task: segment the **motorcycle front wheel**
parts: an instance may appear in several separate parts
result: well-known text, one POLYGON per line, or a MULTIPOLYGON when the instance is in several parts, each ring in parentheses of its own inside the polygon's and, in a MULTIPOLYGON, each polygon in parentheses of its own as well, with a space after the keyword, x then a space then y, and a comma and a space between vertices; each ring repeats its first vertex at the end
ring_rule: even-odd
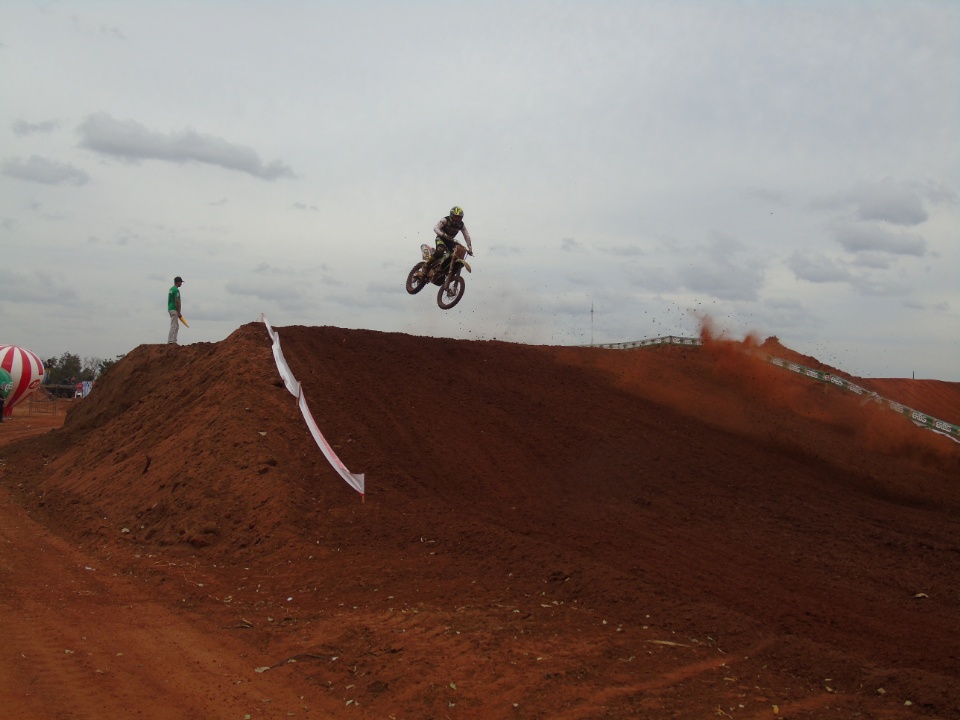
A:
POLYGON ((441 287, 438 293, 437 300, 438 306, 442 309, 449 309, 453 307, 462 299, 465 289, 465 281, 459 275, 452 278, 447 286, 441 287))
POLYGON ((406 282, 406 291, 410 294, 416 294, 422 290, 427 283, 426 277, 416 274, 424 267, 422 262, 415 265, 408 275, 406 282))

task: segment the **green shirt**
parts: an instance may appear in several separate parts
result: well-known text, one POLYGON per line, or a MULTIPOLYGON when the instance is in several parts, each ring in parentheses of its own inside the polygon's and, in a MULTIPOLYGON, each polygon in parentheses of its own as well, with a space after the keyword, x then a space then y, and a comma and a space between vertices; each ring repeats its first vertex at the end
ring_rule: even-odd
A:
POLYGON ((175 285, 168 291, 168 311, 179 311, 180 291, 178 287, 175 285))

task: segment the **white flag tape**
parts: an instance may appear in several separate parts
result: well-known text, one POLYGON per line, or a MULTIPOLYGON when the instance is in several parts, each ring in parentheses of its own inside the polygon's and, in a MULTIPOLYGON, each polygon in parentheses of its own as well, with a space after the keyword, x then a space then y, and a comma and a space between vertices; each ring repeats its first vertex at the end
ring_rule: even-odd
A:
POLYGON ((309 430, 315 441, 331 465, 345 481, 362 495, 365 494, 365 481, 364 474, 351 473, 339 458, 321 432, 308 407, 306 399, 300 384, 294 376, 287 363, 280 347, 279 334, 275 332, 263 313, 260 318, 265 325, 272 342, 272 349, 277 368, 287 390, 298 399, 298 405, 309 430))
POLYGON ((361 494, 365 494, 365 481, 364 474, 355 474, 350 472, 338 457, 321 432, 308 408, 305 396, 301 393, 298 404, 309 430, 323 453, 334 468, 346 482, 361 494))

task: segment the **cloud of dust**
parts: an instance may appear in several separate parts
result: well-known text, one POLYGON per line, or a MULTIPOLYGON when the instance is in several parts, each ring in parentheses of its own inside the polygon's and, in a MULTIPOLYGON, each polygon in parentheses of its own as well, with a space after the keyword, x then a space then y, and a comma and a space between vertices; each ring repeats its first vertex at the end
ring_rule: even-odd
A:
POLYGON ((797 374, 769 363, 762 352, 758 335, 752 331, 739 341, 718 328, 712 317, 702 316, 700 327, 701 349, 711 358, 717 381, 734 388, 743 395, 774 410, 787 410, 808 419, 823 423, 845 436, 858 439, 872 452, 909 457, 927 462, 946 460, 956 463, 958 453, 949 440, 916 426, 904 417, 874 403, 864 406, 858 397, 846 391, 797 374))

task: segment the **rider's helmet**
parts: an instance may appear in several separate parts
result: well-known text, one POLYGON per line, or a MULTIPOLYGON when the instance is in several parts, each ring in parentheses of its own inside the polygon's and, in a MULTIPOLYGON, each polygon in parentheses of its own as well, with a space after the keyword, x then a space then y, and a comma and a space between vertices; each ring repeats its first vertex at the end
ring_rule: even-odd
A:
POLYGON ((450 211, 450 217, 462 218, 464 214, 463 209, 458 206, 454 206, 450 211))

